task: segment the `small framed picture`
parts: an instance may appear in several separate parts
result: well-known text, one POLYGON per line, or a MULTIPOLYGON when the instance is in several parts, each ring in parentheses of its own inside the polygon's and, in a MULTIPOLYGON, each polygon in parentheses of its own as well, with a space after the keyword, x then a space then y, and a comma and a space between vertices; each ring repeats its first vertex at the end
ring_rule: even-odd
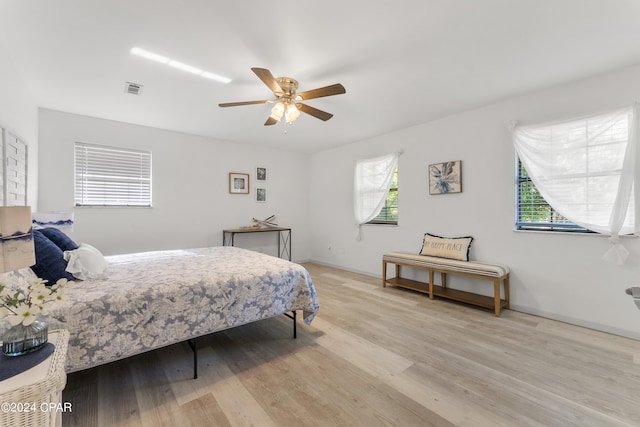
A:
POLYGON ((461 180, 461 160, 438 163, 429 165, 428 169, 429 175, 429 194, 442 194, 459 193, 462 191, 461 180))
POLYGON ((256 202, 266 202, 267 200, 267 189, 265 188, 256 188, 256 202))
POLYGON ((267 168, 263 167, 256 167, 256 180, 259 181, 263 181, 261 182, 267 181, 267 168))
POLYGON ((239 173, 229 173, 229 193, 234 194, 249 194, 249 174, 239 173))

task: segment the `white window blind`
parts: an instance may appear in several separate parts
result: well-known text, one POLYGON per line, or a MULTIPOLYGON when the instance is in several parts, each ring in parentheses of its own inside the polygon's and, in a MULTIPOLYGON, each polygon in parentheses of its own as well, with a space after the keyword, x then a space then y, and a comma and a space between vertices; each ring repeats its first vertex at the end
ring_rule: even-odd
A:
POLYGON ((147 151, 129 149, 76 142, 75 147, 75 206, 111 206, 150 207, 152 199, 151 170, 151 152, 147 151))

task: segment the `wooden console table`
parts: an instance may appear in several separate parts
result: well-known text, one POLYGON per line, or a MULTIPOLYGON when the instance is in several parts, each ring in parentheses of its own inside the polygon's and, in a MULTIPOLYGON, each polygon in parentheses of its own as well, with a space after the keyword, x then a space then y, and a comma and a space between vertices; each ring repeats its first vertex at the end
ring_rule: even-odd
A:
POLYGON ((278 233, 278 257, 287 259, 291 262, 291 228, 275 227, 270 227, 268 228, 247 228, 227 229, 223 230, 223 246, 235 246, 234 238, 236 234, 272 232, 278 233))

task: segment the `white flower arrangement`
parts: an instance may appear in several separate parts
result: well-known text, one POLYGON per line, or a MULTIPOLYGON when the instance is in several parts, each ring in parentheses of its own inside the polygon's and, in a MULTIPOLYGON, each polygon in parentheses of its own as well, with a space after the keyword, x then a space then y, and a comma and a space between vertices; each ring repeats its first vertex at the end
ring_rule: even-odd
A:
POLYGON ((22 323, 25 326, 31 325, 36 319, 37 315, 44 312, 45 304, 62 300, 67 283, 67 279, 60 279, 53 286, 45 286, 46 280, 38 279, 28 284, 24 280, 20 280, 18 289, 10 289, 0 282, 0 319, 6 318, 13 327, 22 323))

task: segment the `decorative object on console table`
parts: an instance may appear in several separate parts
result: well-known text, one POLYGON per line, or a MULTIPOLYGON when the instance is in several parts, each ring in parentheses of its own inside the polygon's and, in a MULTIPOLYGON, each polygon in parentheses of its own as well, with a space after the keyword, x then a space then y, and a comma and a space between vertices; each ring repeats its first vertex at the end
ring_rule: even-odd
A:
POLYGON ((48 327, 46 322, 38 320, 37 316, 44 311, 45 305, 61 299, 67 280, 61 279, 51 286, 45 286, 45 281, 38 278, 27 286, 25 283, 19 282, 17 287, 7 288, 4 284, 0 284, 0 313, 7 318, 12 325, 10 329, 3 334, 2 353, 7 356, 20 356, 40 349, 47 344, 48 327))
POLYGON ((461 160, 433 164, 429 165, 429 194, 438 194, 459 193, 462 191, 461 178, 461 160))
MULTIPOLYGON (((59 295, 62 284, 56 284, 47 289, 43 281, 39 279, 30 284, 19 282, 9 286, 0 282, 0 314, 10 322, 11 328, 3 334, 3 340, 2 353, 8 356, 18 356, 38 350, 46 345, 48 337, 48 328, 45 322, 39 321, 36 317, 42 310, 45 303, 55 301, 59 295)), ((0 272, 8 272, 31 266, 36 263, 32 226, 32 220, 30 207, 20 206, 0 207, 0 272)))
POLYGON ((3 340, 2 353, 6 356, 18 356, 33 352, 42 348, 47 344, 48 336, 48 326, 45 321, 35 320, 26 326, 23 322, 13 326, 3 334, 2 339, 3 340))
POLYGON ((263 226, 272 227, 276 227, 279 225, 273 222, 274 218, 275 220, 275 215, 272 215, 263 220, 257 219, 255 217, 251 219, 254 223, 254 224, 250 226, 244 226, 239 228, 245 229, 249 229, 262 228, 263 226))
MULTIPOLYGON (((6 315, 13 326, 3 335, 3 353, 10 356, 25 354, 43 347, 47 341, 48 329, 43 322, 34 322, 36 316, 31 317, 30 312, 31 305, 20 291, 5 289, 4 285, 0 283, 0 309, 4 318, 6 315)), ((0 208, 0 272, 8 272, 35 265, 35 254, 31 222, 31 212, 30 207, 18 206, 0 208)))
POLYGON ((229 193, 234 194, 249 194, 250 183, 249 182, 249 174, 239 173, 229 173, 229 193))

